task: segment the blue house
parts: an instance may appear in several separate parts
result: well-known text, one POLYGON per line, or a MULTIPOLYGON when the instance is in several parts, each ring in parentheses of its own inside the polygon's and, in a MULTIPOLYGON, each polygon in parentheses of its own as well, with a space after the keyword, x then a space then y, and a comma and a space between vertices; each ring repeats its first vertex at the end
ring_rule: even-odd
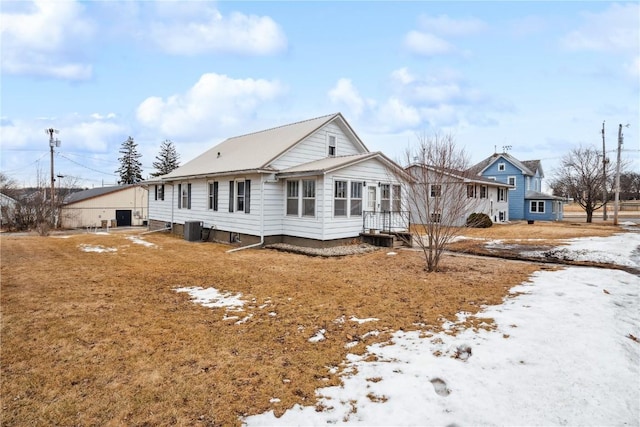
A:
POLYGON ((532 221, 536 220, 551 221, 558 221, 563 219, 563 198, 547 194, 542 192, 542 180, 544 176, 540 160, 520 161, 506 153, 496 153, 470 168, 471 171, 485 178, 512 185, 508 192, 509 220, 523 220, 532 221))

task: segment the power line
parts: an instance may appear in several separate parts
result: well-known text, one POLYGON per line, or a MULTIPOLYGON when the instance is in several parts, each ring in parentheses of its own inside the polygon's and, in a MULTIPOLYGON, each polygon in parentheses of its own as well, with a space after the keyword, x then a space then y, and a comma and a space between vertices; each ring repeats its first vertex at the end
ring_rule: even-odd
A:
POLYGON ((113 173, 109 173, 105 172, 89 167, 78 162, 60 153, 59 154, 60 156, 64 158, 77 165, 87 169, 101 174, 113 176, 117 176, 117 175, 113 173))
POLYGON ((32 165, 39 162, 44 157, 49 153, 45 152, 39 157, 39 158, 24 166, 8 170, 4 170, 3 172, 7 173, 12 172, 19 171, 23 170, 32 165))

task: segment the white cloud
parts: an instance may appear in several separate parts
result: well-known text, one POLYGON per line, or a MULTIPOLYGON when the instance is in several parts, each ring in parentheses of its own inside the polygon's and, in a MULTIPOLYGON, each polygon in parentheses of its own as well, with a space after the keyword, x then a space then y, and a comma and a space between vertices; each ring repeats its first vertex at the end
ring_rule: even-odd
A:
POLYGON ((625 64, 625 67, 629 76, 636 79, 640 78, 640 56, 637 56, 630 61, 630 62, 625 64))
POLYGON ((412 30, 405 36, 404 45, 409 51, 416 54, 429 56, 450 53, 455 51, 455 47, 446 41, 432 34, 412 30))
POLYGON ((171 3, 172 7, 170 16, 162 12, 167 8, 161 1, 158 5, 162 19, 153 22, 144 36, 152 43, 165 52, 176 55, 194 55, 209 52, 221 52, 251 55, 268 55, 280 52, 286 49, 287 40, 280 26, 268 16, 247 15, 240 13, 233 13, 228 16, 224 16, 217 10, 209 7, 207 3, 196 3, 204 7, 193 9, 193 2, 171 3), (195 10, 200 11, 196 16, 195 10))
POLYGON ((286 90, 280 82, 260 79, 234 79, 227 76, 213 73, 203 74, 195 85, 183 94, 172 95, 164 99, 160 97, 149 97, 140 104, 137 110, 137 118, 144 126, 157 128, 166 138, 189 137, 213 133, 210 129, 224 127, 231 128, 246 121, 263 104, 275 99, 283 94, 286 90))
POLYGON ((357 118, 363 113, 365 102, 360 95, 350 79, 342 78, 337 82, 336 86, 329 91, 329 98, 334 104, 345 104, 353 116, 357 118))
POLYGON ((86 80, 92 76, 92 66, 82 60, 82 45, 93 37, 92 23, 83 15, 83 8, 80 4, 70 1, 57 2, 43 1, 36 1, 32 3, 17 4, 22 8, 12 9, 3 5, 3 11, 0 15, 2 23, 1 35, 2 39, 2 71, 9 74, 14 74, 49 77, 68 80, 86 80))
POLYGON ((390 83, 388 96, 384 99, 377 101, 363 97, 350 79, 342 78, 328 94, 333 103, 341 103, 353 110, 354 116, 361 122, 365 122, 370 132, 385 133, 425 130, 442 130, 470 124, 484 126, 495 125, 496 121, 491 116, 495 113, 510 113, 502 105, 480 91, 468 85, 459 73, 452 69, 430 70, 428 74, 422 75, 415 73, 405 67, 392 71, 389 77, 390 83))
POLYGON ((631 52, 636 54, 640 49, 640 31, 639 27, 640 7, 637 3, 630 3, 625 5, 613 4, 606 10, 600 14, 587 12, 583 13, 583 26, 565 35, 561 40, 562 46, 570 50, 581 50, 611 52, 631 52))
POLYGON ((436 17, 425 15, 419 16, 419 24, 426 31, 442 35, 461 36, 475 34, 483 31, 487 28, 487 24, 476 18, 453 19, 446 15, 440 15, 436 17))

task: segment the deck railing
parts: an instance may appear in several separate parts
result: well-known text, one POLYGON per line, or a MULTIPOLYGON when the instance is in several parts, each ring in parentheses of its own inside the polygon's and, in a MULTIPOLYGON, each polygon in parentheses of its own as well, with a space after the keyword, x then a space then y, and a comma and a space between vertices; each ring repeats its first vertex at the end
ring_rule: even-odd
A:
POLYGON ((366 232, 405 232, 409 230, 410 224, 410 215, 408 211, 363 211, 363 231, 366 232))

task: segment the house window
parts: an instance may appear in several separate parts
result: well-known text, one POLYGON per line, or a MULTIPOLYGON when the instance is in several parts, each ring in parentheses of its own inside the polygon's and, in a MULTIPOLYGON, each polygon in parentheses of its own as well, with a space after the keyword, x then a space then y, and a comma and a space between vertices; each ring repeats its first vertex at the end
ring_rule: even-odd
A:
POLYGON ((315 180, 303 180, 302 183, 302 202, 303 206, 302 213, 303 216, 315 216, 315 180))
POLYGON ((475 193, 475 185, 473 184, 468 184, 467 187, 467 197, 470 198, 475 198, 476 194, 475 193))
POLYGON ((336 155, 337 136, 329 134, 328 137, 328 156, 331 157, 335 157, 336 155))
POLYGON ((286 215, 293 215, 297 216, 299 208, 299 181, 287 181, 287 198, 286 215))
POLYGON ((499 211, 499 220, 500 222, 504 222, 506 219, 506 212, 504 211, 499 211))
POLYGON ((209 210, 218 211, 218 193, 219 183, 216 181, 208 183, 208 208, 209 210))
POLYGON ((392 207, 393 211, 398 212, 402 211, 401 210, 401 186, 399 185, 393 185, 392 188, 392 207))
POLYGON ((334 216, 347 216, 347 181, 335 181, 334 186, 334 216))
POLYGON ((430 197, 434 198, 437 197, 441 197, 441 193, 442 187, 440 184, 431 184, 430 187, 430 197))
POLYGON ((191 183, 185 184, 178 184, 178 209, 191 209, 191 183))
POLYGON ((531 201, 530 204, 530 212, 535 213, 544 213, 545 211, 545 205, 544 201, 531 201))
POLYGON ((390 184, 381 184, 380 189, 381 187, 381 211, 385 212, 386 211, 390 211, 391 191, 391 189, 390 184))
POLYGON ((245 182, 243 181, 237 181, 236 186, 237 184, 236 205, 236 210, 244 212, 245 202, 245 182))
POLYGON ((250 213, 250 188, 251 180, 238 180, 229 182, 229 212, 234 212, 234 210, 248 214, 250 213))
POLYGON ((487 187, 486 185, 482 185, 480 188, 480 197, 481 199, 485 199, 488 197, 487 192, 487 187))
POLYGON ((498 170, 501 171, 505 171, 506 168, 505 163, 499 163, 498 166, 498 170))
POLYGON ((159 200, 163 201, 164 199, 164 185, 155 185, 155 200, 159 200))
POLYGON ((362 182, 357 181, 353 181, 351 184, 350 212, 351 216, 362 216, 362 192, 363 186, 362 182))
POLYGON ((507 193, 504 187, 499 187, 497 191, 497 201, 500 202, 505 202, 507 199, 507 193))
POLYGON ((516 177, 514 176, 509 176, 508 179, 508 184, 513 186, 515 187, 510 190, 515 190, 516 182, 516 177))

